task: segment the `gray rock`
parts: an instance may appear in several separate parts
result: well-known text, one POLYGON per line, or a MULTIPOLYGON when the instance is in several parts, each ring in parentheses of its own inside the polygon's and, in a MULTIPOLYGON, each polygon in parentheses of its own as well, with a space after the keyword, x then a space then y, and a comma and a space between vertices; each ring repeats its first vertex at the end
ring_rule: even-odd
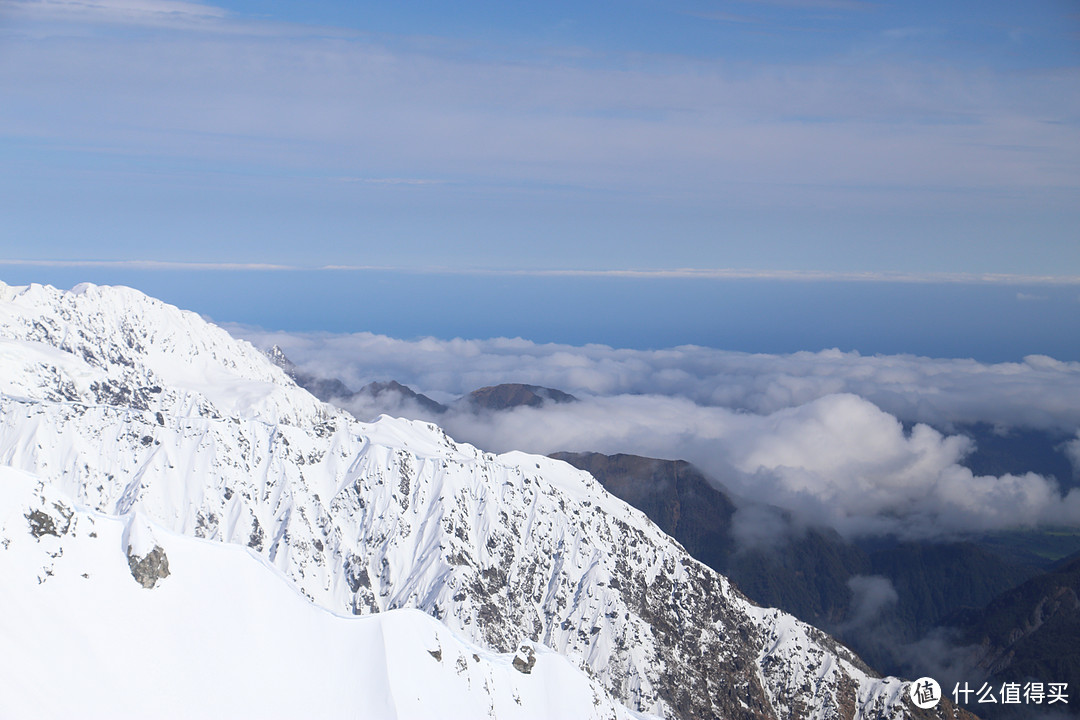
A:
POLYGON ((132 549, 129 545, 127 552, 129 565, 132 576, 139 584, 148 589, 154 588, 159 580, 170 575, 168 560, 163 548, 156 545, 152 551, 145 556, 140 558, 132 553, 132 549))
POLYGON ((513 667, 523 674, 530 674, 532 669, 535 665, 535 651, 531 646, 522 644, 518 649, 513 660, 513 667))

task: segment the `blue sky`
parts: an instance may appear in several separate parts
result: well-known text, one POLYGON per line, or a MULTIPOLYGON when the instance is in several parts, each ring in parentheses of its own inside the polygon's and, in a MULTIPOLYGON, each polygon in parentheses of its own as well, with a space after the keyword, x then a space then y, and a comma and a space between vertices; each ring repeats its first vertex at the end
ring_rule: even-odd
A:
POLYGON ((877 3, 851 1, 547 3, 229 3, 216 5, 150 0, 55 1, 2 3, 1 127, 4 255, 18 258, 194 261, 506 268, 729 268, 837 271, 1080 273, 1075 231, 1080 224, 1079 8, 1069 2, 877 3))
MULTIPOLYGON (((75 271, 48 262, 266 263, 302 270, 341 266, 412 271, 696 271, 843 280, 853 276, 970 282, 989 272, 1030 285, 1080 287, 1080 10, 1074 2, 868 2, 861 0, 695 0, 611 2, 190 3, 173 0, 0 0, 0 258, 7 278, 66 278, 75 271)), ((169 286, 156 269, 132 280, 150 293, 169 286)), ((106 282, 113 268, 88 263, 80 276, 106 282)), ((236 301, 201 311, 239 321, 236 301)))

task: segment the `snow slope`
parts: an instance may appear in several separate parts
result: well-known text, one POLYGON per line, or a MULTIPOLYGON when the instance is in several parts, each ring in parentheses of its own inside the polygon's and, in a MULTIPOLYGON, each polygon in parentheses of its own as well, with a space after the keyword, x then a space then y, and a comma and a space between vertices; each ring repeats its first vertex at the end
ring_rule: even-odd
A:
POLYGON ((534 663, 527 674, 514 667, 512 655, 492 653, 459 639, 441 623, 415 610, 399 610, 365 618, 339 617, 302 599, 282 576, 244 548, 174 535, 132 514, 116 518, 84 511, 35 477, 0 467, 0 577, 4 578, 0 665, 0 717, 75 718, 433 718, 628 718, 633 716, 561 656, 533 644, 534 663), (147 589, 134 580, 126 555, 137 533, 147 553, 159 547, 168 561, 169 574, 147 589))
POLYGON ((874 678, 850 651, 788 615, 753 607, 726 579, 697 562, 639 512, 607 494, 592 477, 561 462, 516 452, 495 456, 455 442, 434 425, 384 417, 367 425, 319 401, 298 387, 260 351, 194 316, 126 288, 79 286, 69 293, 43 286, 0 287, 0 464, 35 474, 80 505, 114 517, 136 512, 174 533, 249 547, 317 605, 333 613, 365 614, 401 608, 419 608, 471 642, 505 653, 527 640, 550 647, 587 672, 609 693, 632 709, 680 718, 736 717, 875 718, 908 716, 900 680, 874 678))

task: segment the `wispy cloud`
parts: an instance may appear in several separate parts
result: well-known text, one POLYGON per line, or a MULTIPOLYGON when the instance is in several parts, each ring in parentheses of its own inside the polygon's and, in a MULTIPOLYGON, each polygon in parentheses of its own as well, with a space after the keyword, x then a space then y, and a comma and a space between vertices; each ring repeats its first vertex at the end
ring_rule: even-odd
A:
MULTIPOLYGON (((282 263, 405 265, 410 257, 467 264, 479 245, 500 264, 514 265, 544 242, 575 267, 604 267, 608 257, 622 257, 648 275, 667 263, 733 264, 744 267, 797 257, 792 266, 873 267, 916 269, 935 257, 935 269, 1078 270, 1016 239, 1045 231, 1058 243, 1074 224, 1080 162, 1073 127, 1054 122, 1080 113, 1075 73, 1068 69, 1034 73, 1001 73, 980 63, 950 64, 893 56, 852 61, 843 51, 810 61, 784 56, 767 63, 710 55, 611 51, 578 53, 440 38, 398 37, 280 22, 200 3, 160 0, 4 2, 4 62, 0 64, 0 135, 14 152, 5 180, 22 229, 54 223, 70 249, 88 225, 112 257, 142 229, 132 227, 147 206, 190 237, 191 252, 217 248, 244 231, 260 236, 243 241, 280 250, 282 263), (86 223, 49 210, 61 191, 86 204, 86 223), (982 233, 987 239, 977 260, 948 242, 955 233, 982 233), (394 249, 381 242, 391 226, 411 225, 394 249), (145 25, 147 32, 117 32, 105 22, 145 25), (208 233, 188 231, 192 218, 207 217, 208 233), (59 148, 109 148, 108 159, 94 153, 59 148), (426 198, 392 198, 424 187, 426 198), (357 239, 356 226, 375 229, 357 239)), ((850 0, 776 0, 777 7, 856 11, 879 6, 850 0)), ((745 2, 716 8, 733 21, 766 7, 745 2)), ((706 270, 716 276, 739 277, 745 270, 706 270)))
POLYGON ((142 270, 229 271, 268 271, 297 270, 302 268, 294 266, 266 263, 199 262, 142 260, 40 260, 0 259, 0 266, 50 267, 61 268, 86 268, 142 270))
MULTIPOLYGON (((713 188, 759 196, 762 187, 782 185, 788 197, 828 186, 847 195, 853 188, 914 189, 1059 186, 1076 175, 1002 147, 1062 147, 1068 132, 1043 122, 1061 114, 1062 99, 1073 85, 1071 78, 1048 76, 1013 79, 930 66, 763 65, 737 70, 723 63, 659 57, 640 57, 632 68, 572 62, 524 63, 515 58, 478 60, 392 46, 357 36, 345 43, 311 27, 308 35, 280 44, 191 32, 147 44, 143 39, 88 38, 67 50, 33 44, 7 48, 31 74, 0 79, 40 107, 58 109, 19 134, 61 133, 72 139, 200 156, 202 152, 232 161, 267 162, 265 140, 274 139, 308 162, 414 169, 410 172, 354 176, 362 179, 497 178, 503 182, 537 182, 634 190, 664 188, 714 197, 713 188), (207 145, 204 136, 228 136, 227 146, 207 145), (799 118, 828 118, 828 123, 806 123, 799 118), (979 118, 958 128, 957 118, 979 118), (92 85, 93 97, 78 91, 92 85)), ((221 16, 207 5, 134 2, 117 6, 86 4, 104 15, 175 18, 221 16)), ((42 7, 83 8, 84 4, 56 2, 42 7)))
POLYGON ((373 185, 438 185, 447 183, 443 180, 426 178, 398 178, 390 177, 386 178, 370 177, 341 177, 336 179, 341 182, 366 184, 373 185))
POLYGON ((902 27, 898 28, 892 28, 884 31, 883 35, 888 38, 894 40, 906 40, 914 38, 919 38, 939 36, 944 34, 944 30, 940 28, 914 27, 902 27))
MULTIPOLYGON (((0 266, 119 268, 139 270, 206 270, 372 272, 489 277, 604 277, 638 279, 766 280, 800 282, 851 282, 923 284, 958 284, 1047 286, 1080 285, 1080 275, 1033 275, 998 273, 919 273, 880 271, 852 272, 717 268, 591 269, 476 268, 344 264, 310 265, 271 263, 215 262, 152 260, 106 260, 10 259, 0 258, 0 266)), ((384 179, 369 182, 392 184, 424 184, 428 181, 384 179)), ((1046 296, 1018 291, 1017 299, 1021 301, 1046 300, 1046 296)))
POLYGON ((761 18, 746 15, 720 11, 684 11, 684 14, 702 19, 733 23, 746 24, 758 24, 762 22, 761 18))
POLYGON ((0 9, 11 15, 50 20, 64 20, 86 22, 106 22, 141 25, 190 27, 225 18, 229 15, 223 8, 207 4, 177 0, 4 0, 0 5, 0 9))
MULTIPOLYGON (((671 269, 568 269, 538 270, 530 269, 508 270, 435 270, 429 271, 463 274, 586 277, 669 278, 743 279, 784 280, 790 281, 871 282, 935 284, 1065 285, 1080 285, 1080 276, 1064 275, 1030 275, 999 273, 938 273, 814 271, 804 270, 764 270, 713 268, 675 268, 671 269)), ((1043 299, 1042 297, 1018 293, 1018 299, 1043 299)))
POLYGON ((862 11, 875 9, 877 3, 866 0, 738 0, 741 4, 754 5, 763 5, 806 10, 845 10, 862 11))

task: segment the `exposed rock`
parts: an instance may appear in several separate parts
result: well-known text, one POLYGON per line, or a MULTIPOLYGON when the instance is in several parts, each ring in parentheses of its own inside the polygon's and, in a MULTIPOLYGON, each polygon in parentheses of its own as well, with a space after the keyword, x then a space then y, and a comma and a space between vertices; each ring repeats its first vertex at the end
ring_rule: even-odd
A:
POLYGON ((170 575, 168 559, 163 548, 155 544, 152 551, 145 556, 140 558, 133 553, 130 545, 127 552, 130 570, 133 577, 139 584, 148 589, 154 588, 159 580, 170 575))
POLYGON ((518 649, 513 659, 513 667, 520 672, 524 674, 530 674, 536 662, 534 649, 530 646, 526 644, 522 644, 518 649))
POLYGON ((52 535, 58 537, 64 532, 62 531, 58 532, 56 524, 51 516, 40 510, 34 510, 25 516, 29 524, 31 534, 36 538, 40 538, 46 535, 52 535))

